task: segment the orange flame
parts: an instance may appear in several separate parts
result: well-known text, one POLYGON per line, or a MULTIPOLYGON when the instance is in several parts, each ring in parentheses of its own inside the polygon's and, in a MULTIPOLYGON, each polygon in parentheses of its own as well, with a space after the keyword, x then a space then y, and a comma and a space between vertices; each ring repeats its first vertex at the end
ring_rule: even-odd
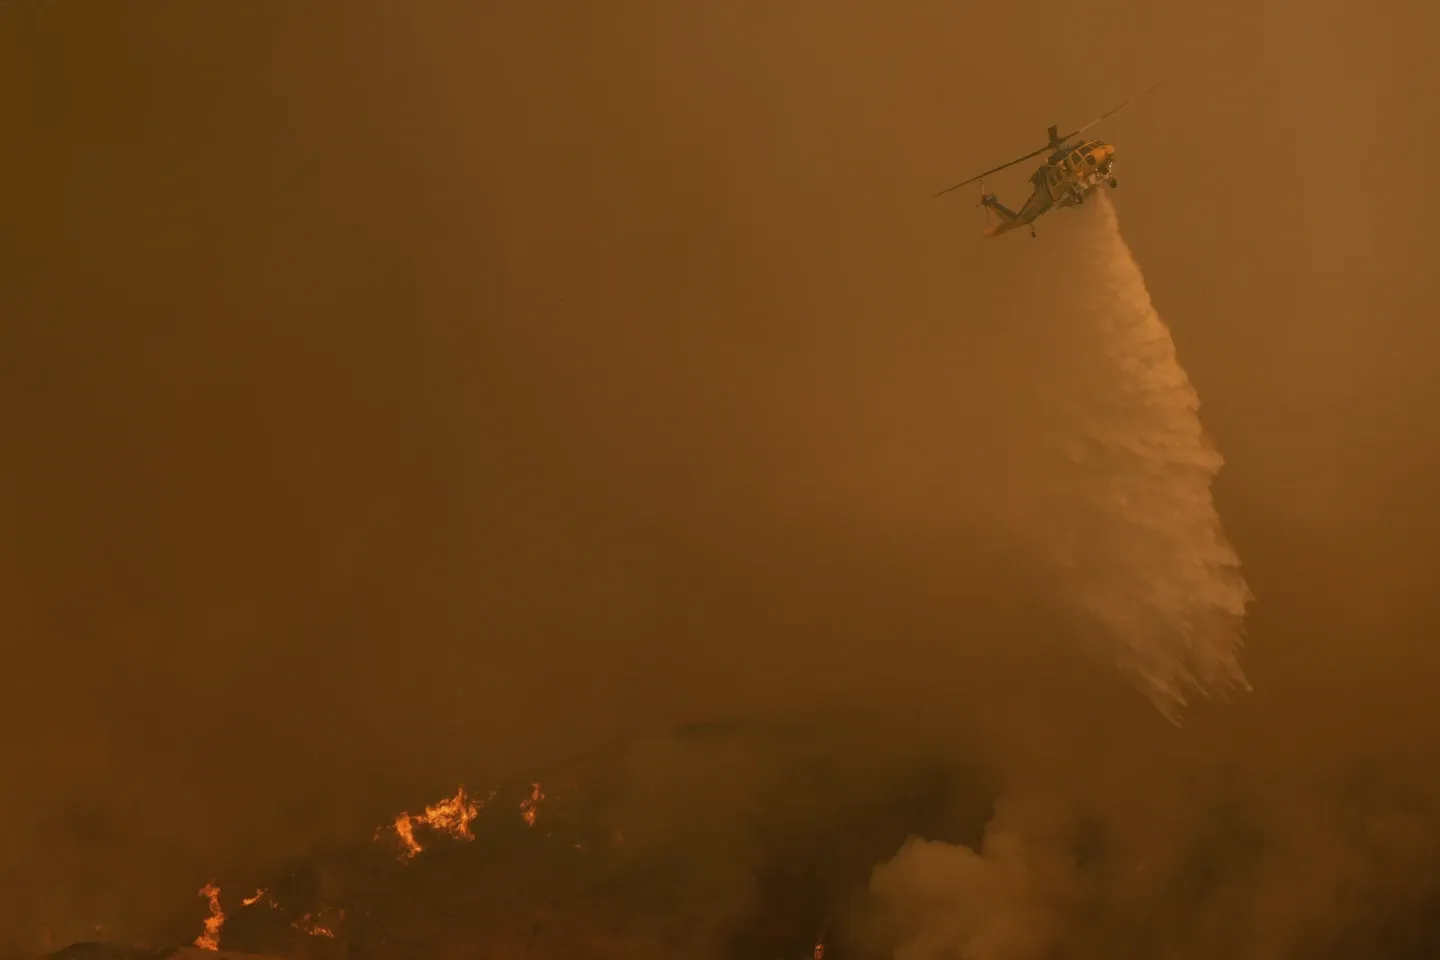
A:
POLYGON ((401 860, 410 860, 424 849, 415 837, 415 827, 422 824, 433 830, 447 833, 456 838, 467 841, 475 839, 469 828, 469 823, 478 815, 481 805, 467 796, 462 785, 455 796, 426 807, 423 815, 401 813, 394 819, 393 828, 402 846, 401 860))
MULTIPOLYGON (((291 925, 309 935, 334 939, 336 934, 333 928, 320 922, 320 917, 307 913, 291 925)), ((344 911, 340 909, 337 913, 339 919, 343 919, 344 911)))
POLYGON ((534 827, 536 821, 536 808, 545 798, 539 783, 532 783, 532 791, 530 797, 521 803, 522 817, 528 826, 534 827))
POLYGON ((242 900, 242 905, 247 907, 257 902, 265 893, 265 889, 260 888, 251 896, 242 900))
POLYGON ((204 933, 193 941, 194 945, 202 950, 218 951, 220 932, 226 919, 219 900, 220 888, 212 881, 200 889, 196 895, 208 898, 210 915, 204 922, 204 933))

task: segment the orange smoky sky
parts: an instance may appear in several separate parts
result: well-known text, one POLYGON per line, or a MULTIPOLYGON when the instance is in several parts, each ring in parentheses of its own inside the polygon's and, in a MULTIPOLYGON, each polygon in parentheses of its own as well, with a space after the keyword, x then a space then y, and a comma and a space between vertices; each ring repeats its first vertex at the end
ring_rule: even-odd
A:
MULTIPOLYGON (((1440 333, 1424 161, 1434 151, 1435 9, 1416 3, 1110 3, 1097 15, 1048 0, 1016 6, 943 3, 509 4, 113 4, 17 1, 0 5, 5 256, 0 265, 0 633, 5 639, 0 811, 14 827, 0 869, 11 890, 0 924, 23 939, 51 918, 142 931, 225 865, 256 864, 331 837, 358 836, 465 783, 541 779, 546 765, 629 734, 719 717, 871 712, 872 731, 846 762, 886 775, 887 751, 924 747, 985 756, 1016 779, 1103 807, 1154 842, 1195 823, 1185 779, 1215 768, 1288 839, 1276 861, 1320 893, 1276 898, 1277 930, 1321 912, 1339 873, 1403 885, 1410 871, 1334 825, 1390 811, 1387 785, 1360 812, 1341 810, 1320 785, 1373 768, 1429 797, 1440 730, 1434 694, 1440 333), (1255 693, 1198 708, 1176 732, 1104 666, 1080 654, 1043 602, 1049 591, 988 505, 1017 483, 1035 421, 1020 355, 1059 348, 1017 339, 1012 307, 1021 286, 1058 326, 1069 308, 1068 284, 1028 268, 1051 225, 982 244, 970 194, 930 201, 938 188, 1036 147, 1050 123, 1072 128, 1158 80, 1163 87, 1098 130, 1118 147, 1118 218, 1200 398, 1203 423, 1226 460, 1214 497, 1256 596, 1244 661, 1255 693)), ((1434 844, 1440 808, 1424 803, 1405 828, 1434 844)), ((987 183, 1014 207, 1026 184, 1018 169, 987 183)), ((794 816, 826 808, 812 796, 791 799, 794 816)), ((694 801, 693 779, 657 795, 694 801)))

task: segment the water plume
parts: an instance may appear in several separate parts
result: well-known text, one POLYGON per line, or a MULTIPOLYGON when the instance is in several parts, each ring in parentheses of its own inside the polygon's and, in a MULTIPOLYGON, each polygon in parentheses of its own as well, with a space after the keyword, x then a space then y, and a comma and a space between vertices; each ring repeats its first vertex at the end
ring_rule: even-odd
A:
POLYGON ((1104 192, 1097 192, 1082 208, 1054 213, 1026 268, 1048 278, 1047 289, 1020 303, 1036 349, 1027 362, 1040 398, 1042 455, 1026 467, 1037 476, 1023 479, 1014 509, 1026 534, 1058 577, 1061 600, 1079 610, 1090 647, 1125 673, 1165 716, 1175 722, 1192 695, 1219 695, 1248 685, 1239 661, 1246 609, 1252 597, 1214 505, 1211 485, 1224 462, 1201 428, 1198 395, 1180 364, 1171 333, 1155 309, 1143 275, 1121 233, 1115 209, 1104 192), (1064 309, 1055 311, 1053 291, 1065 290, 1064 309))

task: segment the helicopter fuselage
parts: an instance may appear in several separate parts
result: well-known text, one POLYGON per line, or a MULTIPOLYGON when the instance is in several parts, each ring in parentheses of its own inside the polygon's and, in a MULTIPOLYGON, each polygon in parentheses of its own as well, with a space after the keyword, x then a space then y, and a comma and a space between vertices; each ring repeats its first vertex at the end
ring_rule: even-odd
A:
POLYGON ((1001 214, 1002 222, 987 230, 987 236, 994 236, 1033 222, 1051 209, 1079 205, 1095 189, 1108 180, 1114 186, 1114 146, 1103 141, 1094 140, 1055 150, 1031 177, 1032 193, 1020 209, 1012 212, 1004 207, 993 194, 982 194, 982 203, 1001 214))
POLYGON ((1110 144, 1096 139, 1078 145, 1069 150, 1058 151, 1050 156, 1045 165, 1031 179, 1037 188, 1043 188, 1056 206, 1069 206, 1079 204, 1095 188, 1105 181, 1113 179, 1115 148, 1110 144))
MULTIPOLYGON (((1113 115, 1132 101, 1127 100, 1105 112, 1095 119, 1062 136, 1058 124, 1048 127, 1046 145, 945 188, 934 195, 938 197, 979 180, 981 193, 980 204, 999 215, 1001 222, 985 231, 988 237, 1028 224, 1034 237, 1034 221, 1054 207, 1078 205, 1103 182, 1116 186, 1113 170, 1115 150, 1111 144, 1100 140, 1084 140, 1072 145, 1071 141, 1096 124, 1113 115), (1031 177, 1032 193, 1018 212, 1008 209, 992 194, 985 193, 984 178, 1013 166, 1046 155, 1048 160, 1031 177)), ((1152 92, 1157 85, 1151 85, 1144 93, 1152 92)))

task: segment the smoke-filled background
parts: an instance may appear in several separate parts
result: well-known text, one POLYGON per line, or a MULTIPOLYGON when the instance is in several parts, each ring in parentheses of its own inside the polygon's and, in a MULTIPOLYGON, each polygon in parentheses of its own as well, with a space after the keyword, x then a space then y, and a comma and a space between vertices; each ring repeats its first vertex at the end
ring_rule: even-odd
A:
MULTIPOLYGON (((856 875, 775 883, 818 891, 828 937, 874 955, 1003 957, 1428 956, 1440 865, 1435 657, 1437 299, 1428 276, 1433 10, 1413 3, 1110 4, 1094 16, 1069 5, 845 4, 203 4, 12 0, 0 7, 6 241, 0 300, 4 435, 0 594, 4 636, 3 939, 157 938, 201 883, 354 837, 465 782, 538 776, 575 756, 610 756, 621 780, 614 813, 648 825, 633 842, 683 862, 684 950, 714 957, 778 895, 765 879, 785 836, 803 836, 811 864, 845 848, 856 875), (1050 122, 1070 129, 1157 80, 1166 85, 1094 131, 1118 145, 1115 197, 984 244, 974 198, 933 191, 1037 146, 1050 122), (745 721, 721 747, 666 732, 719 717, 745 721)), ((1014 207, 1024 196, 1024 167, 988 183, 1014 207)))

